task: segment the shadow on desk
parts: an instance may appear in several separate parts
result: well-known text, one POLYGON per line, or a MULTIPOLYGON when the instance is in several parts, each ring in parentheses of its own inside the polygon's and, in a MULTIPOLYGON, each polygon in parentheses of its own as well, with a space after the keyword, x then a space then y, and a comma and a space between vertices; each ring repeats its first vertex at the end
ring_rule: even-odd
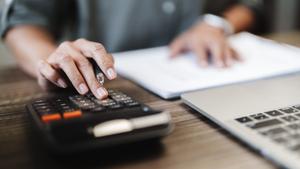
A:
POLYGON ((65 155, 59 155, 52 152, 43 143, 41 139, 36 139, 36 136, 39 134, 32 131, 28 135, 27 140, 29 156, 33 161, 30 163, 35 165, 31 167, 33 168, 53 169, 64 168, 78 169, 85 168, 83 169, 96 168, 110 168, 115 165, 119 165, 137 163, 154 159, 160 158, 164 151, 164 147, 159 140, 153 140, 142 142, 127 144, 122 145, 108 148, 86 151, 65 155))

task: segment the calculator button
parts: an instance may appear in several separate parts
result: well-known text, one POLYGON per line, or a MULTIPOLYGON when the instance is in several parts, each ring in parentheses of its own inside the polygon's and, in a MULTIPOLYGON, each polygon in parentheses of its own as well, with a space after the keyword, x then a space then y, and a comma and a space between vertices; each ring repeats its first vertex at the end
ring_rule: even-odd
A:
POLYGON ((49 108, 45 109, 36 109, 37 112, 41 115, 52 114, 56 114, 54 113, 58 112, 53 109, 49 108))
POLYGON ((116 102, 114 100, 110 99, 106 99, 104 100, 95 100, 96 103, 102 106, 111 106, 116 104, 116 102))
POLYGON ((36 106, 36 109, 42 110, 47 109, 51 106, 36 106))
POLYGON ((47 100, 41 99, 39 100, 37 100, 33 103, 47 103, 47 100))
POLYGON ((92 105, 88 106, 80 107, 81 110, 85 111, 89 111, 98 107, 94 105, 92 105))
POLYGON ((67 105, 66 106, 62 106, 61 109, 66 112, 72 111, 73 108, 67 105))
POLYGON ((32 104, 36 107, 44 106, 48 106, 49 104, 50 103, 42 102, 39 102, 32 104))
POLYGON ((123 106, 119 104, 117 104, 109 106, 110 109, 116 109, 124 107, 123 106))
POLYGON ((76 111, 68 112, 63 113, 64 120, 65 119, 76 118, 82 116, 82 112, 79 110, 76 111))
POLYGON ((134 102, 126 103, 126 106, 132 107, 141 105, 137 102, 133 101, 134 102))
POLYGON ((47 122, 59 120, 61 119, 61 115, 57 113, 53 114, 42 115, 42 117, 41 117, 43 122, 47 122))
POLYGON ((105 109, 106 108, 102 107, 99 106, 95 108, 90 110, 90 112, 95 112, 96 113, 97 112, 101 112, 105 110, 105 109))

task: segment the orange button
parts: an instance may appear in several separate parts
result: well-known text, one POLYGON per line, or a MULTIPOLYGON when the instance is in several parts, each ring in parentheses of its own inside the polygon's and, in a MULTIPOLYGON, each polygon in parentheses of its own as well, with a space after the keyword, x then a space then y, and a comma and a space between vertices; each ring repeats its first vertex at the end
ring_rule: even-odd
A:
POLYGON ((64 113, 63 116, 65 119, 74 118, 79 117, 83 114, 82 113, 80 110, 76 110, 78 111, 66 112, 64 113))
POLYGON ((42 121, 47 122, 58 120, 62 119, 61 118, 61 115, 57 113, 53 114, 43 115, 42 117, 42 121))

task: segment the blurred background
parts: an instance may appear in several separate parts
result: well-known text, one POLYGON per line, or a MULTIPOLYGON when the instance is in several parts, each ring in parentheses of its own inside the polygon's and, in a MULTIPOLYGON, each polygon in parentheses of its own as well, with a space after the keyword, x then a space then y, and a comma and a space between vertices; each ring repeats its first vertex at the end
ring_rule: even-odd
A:
MULTIPOLYGON (((256 33, 264 35, 281 32, 290 32, 291 34, 296 31, 300 31, 300 0, 263 0, 263 19, 259 26, 259 29, 254 32, 256 33)), ((229 4, 232 3, 232 0, 210 0, 206 5, 206 13, 214 13, 216 14, 229 4)), ((5 65, 9 65, 16 64, 14 60, 5 48, 2 42, 0 42, 0 67, 5 65)), ((5 0, 0 0, 0 7, 3 7, 5 0)), ((258 1, 254 0, 252 1, 258 1)))

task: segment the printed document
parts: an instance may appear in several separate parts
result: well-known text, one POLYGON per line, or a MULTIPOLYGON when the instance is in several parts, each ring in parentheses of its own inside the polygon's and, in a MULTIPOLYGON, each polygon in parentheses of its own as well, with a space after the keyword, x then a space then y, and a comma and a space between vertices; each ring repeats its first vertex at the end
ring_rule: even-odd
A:
POLYGON ((235 50, 239 53, 243 61, 234 63, 232 67, 228 68, 217 68, 212 65, 206 68, 201 68, 196 61, 196 56, 192 53, 186 53, 179 56, 174 59, 170 59, 169 54, 169 50, 167 46, 117 53, 113 54, 115 60, 117 72, 124 77, 129 79, 139 84, 145 88, 166 99, 179 97, 183 93, 191 91, 205 89, 230 84, 265 78, 292 73, 300 71, 300 49, 285 44, 281 44, 273 41, 261 38, 246 32, 242 32, 229 38, 230 43, 235 50))

